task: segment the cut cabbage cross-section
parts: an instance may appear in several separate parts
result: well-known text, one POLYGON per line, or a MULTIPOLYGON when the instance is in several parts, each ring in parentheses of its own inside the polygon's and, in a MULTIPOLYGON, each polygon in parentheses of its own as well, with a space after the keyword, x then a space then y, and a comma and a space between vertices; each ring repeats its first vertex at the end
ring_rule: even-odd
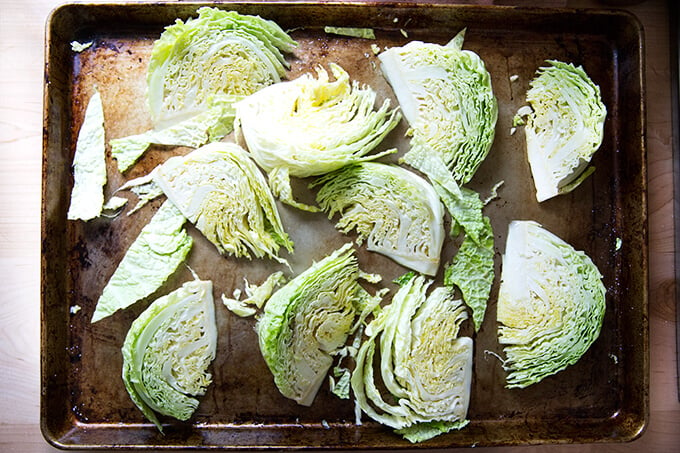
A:
POLYGON ((374 90, 350 80, 348 73, 338 65, 331 63, 330 68, 336 80, 330 81, 328 72, 321 67, 317 68, 318 79, 307 73, 294 80, 279 83, 261 90, 236 104, 236 132, 242 136, 255 161, 268 173, 274 194, 285 202, 302 209, 316 209, 293 200, 289 177, 305 177, 323 175, 352 163, 376 159, 395 150, 390 150, 368 155, 398 123, 401 117, 397 109, 391 110, 389 100, 385 100, 379 109, 374 110, 376 95, 374 90))
POLYGON ((366 328, 367 339, 360 347, 356 360, 356 366, 351 378, 351 385, 359 408, 376 421, 391 427, 412 442, 420 442, 454 429, 460 429, 466 425, 472 375, 473 343, 471 338, 458 336, 460 325, 468 316, 462 301, 453 299, 451 291, 444 287, 439 287, 426 294, 432 282, 421 275, 400 279, 401 286, 391 302, 366 328))
POLYGON ((602 144, 606 109, 601 99, 599 87, 593 83, 582 67, 557 61, 549 60, 547 66, 539 69, 537 77, 531 81, 531 87, 527 93, 527 99, 533 111, 528 115, 525 130, 528 158, 536 189, 536 198, 540 202, 573 190, 594 171, 594 167, 588 166, 594 154, 602 144))
POLYGON ((257 325, 260 350, 274 378, 275 383, 282 395, 306 406, 311 405, 333 362, 333 355, 343 347, 347 337, 357 325, 355 318, 364 319, 368 311, 377 304, 380 295, 371 296, 359 285, 358 280, 363 277, 350 244, 346 244, 322 260, 316 263, 278 290, 267 302, 257 325))
POLYGON ((263 175, 249 156, 241 147, 233 143, 215 142, 204 146, 184 156, 174 156, 153 171, 153 180, 189 221, 193 223, 205 237, 211 241, 221 253, 250 258, 251 254, 258 258, 266 256, 281 262, 286 262, 277 255, 281 246, 292 252, 293 244, 284 230, 273 196, 263 175))
POLYGON ((599 336, 605 311, 605 299, 606 291, 600 272, 590 258, 535 222, 531 221, 513 221, 509 226, 497 306, 498 336, 506 356, 504 367, 508 373, 505 386, 522 388, 538 382, 576 363, 599 336))
POLYGON ((178 289, 156 300, 132 323, 122 347, 123 361, 122 378, 130 397, 143 414, 162 431, 162 425, 156 413, 173 417, 185 421, 192 415, 200 402, 195 397, 204 394, 212 379, 208 369, 216 354, 217 332, 211 281, 194 280, 186 283, 178 289))
POLYGON ((461 185, 468 182, 488 153, 493 143, 498 112, 497 102, 492 89, 491 78, 481 58, 474 52, 462 49, 464 32, 461 32, 445 46, 417 41, 413 41, 402 47, 393 47, 379 55, 382 70, 397 96, 404 115, 412 129, 411 151, 438 155, 451 171, 457 183, 461 185))
POLYGON ((331 217, 338 212, 341 216, 336 226, 344 234, 356 228, 359 245, 367 239, 367 249, 384 254, 400 264, 427 275, 437 274, 444 237, 443 219, 444 213, 443 207, 435 190, 427 181, 414 173, 401 167, 373 162, 365 162, 343 168, 323 177, 314 184, 321 186, 317 196, 317 204, 331 217))

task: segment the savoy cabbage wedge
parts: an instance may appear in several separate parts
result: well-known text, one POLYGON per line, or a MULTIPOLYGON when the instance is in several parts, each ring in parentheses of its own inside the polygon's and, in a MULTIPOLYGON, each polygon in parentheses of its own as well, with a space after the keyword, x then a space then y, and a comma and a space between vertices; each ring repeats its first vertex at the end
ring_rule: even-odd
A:
POLYGON ((462 49, 464 30, 446 45, 413 41, 402 47, 393 47, 379 54, 382 71, 395 92, 404 116, 411 127, 411 151, 420 151, 438 155, 452 173, 458 184, 467 184, 492 147, 498 113, 497 101, 494 95, 490 76, 482 59, 474 52, 462 49))
POLYGON ((367 242, 367 249, 384 254, 400 264, 427 275, 434 275, 438 272, 441 250, 444 239, 444 209, 435 190, 425 179, 402 167, 374 162, 365 162, 345 167, 319 179, 313 184, 320 187, 316 197, 318 205, 332 218, 337 212, 341 215, 336 227, 345 234, 354 229, 358 232, 357 243, 367 242))
POLYGON ((385 100, 378 109, 374 110, 376 95, 374 90, 350 80, 349 74, 337 64, 329 64, 335 80, 331 81, 328 72, 322 67, 317 68, 317 79, 309 72, 295 79, 275 84, 261 90, 236 104, 236 133, 242 137, 256 162, 268 173, 274 194, 285 202, 302 209, 316 209, 293 200, 289 177, 319 176, 331 172, 352 163, 376 159, 395 150, 390 150, 368 155, 398 123, 401 117, 398 109, 390 110, 389 100, 385 100))
POLYGON ((531 385, 576 363, 599 336, 604 316, 606 291, 600 272, 590 258, 583 252, 577 251, 570 245, 534 221, 512 221, 509 226, 498 299, 497 314, 499 343, 504 346, 505 359, 503 367, 508 373, 505 386, 521 388, 531 385))
POLYGON ((260 350, 281 394, 305 406, 311 405, 333 362, 333 356, 343 347, 348 336, 380 301, 381 294, 371 296, 359 283, 359 279, 367 276, 359 269, 357 259, 350 244, 346 244, 320 261, 315 263, 273 294, 264 307, 264 311, 256 324, 260 350))
POLYGON ((548 66, 539 69, 535 78, 531 82, 526 98, 532 110, 527 117, 525 132, 527 154, 536 189, 536 198, 540 202, 573 190, 594 171, 594 167, 588 165, 602 143, 607 110, 601 99, 600 90, 581 67, 554 60, 547 60, 548 66))
POLYGON ((263 175, 247 153, 235 143, 213 142, 185 155, 170 158, 152 172, 153 180, 182 213, 221 253, 241 257, 268 257, 285 264, 285 259, 278 257, 280 247, 293 251, 293 244, 284 229, 272 194, 263 175))
POLYGON ((465 427, 470 397, 472 373, 473 341, 468 337, 459 337, 460 324, 468 318, 465 307, 460 300, 455 300, 448 288, 438 287, 427 293, 432 281, 420 275, 401 279, 401 286, 391 301, 366 327, 367 340, 362 343, 356 358, 356 366, 351 378, 351 386, 359 408, 374 420, 392 428, 412 442, 419 442, 454 429, 465 427))
POLYGON ((120 170, 124 171, 137 160, 151 144, 197 147, 211 141, 217 141, 232 131, 234 116, 233 104, 256 91, 281 80, 288 66, 283 53, 293 50, 298 44, 274 22, 257 16, 243 15, 236 12, 207 7, 198 8, 198 16, 184 21, 179 19, 164 30, 159 39, 154 42, 147 73, 147 102, 153 126, 152 131, 112 141, 113 155, 117 158, 120 170))
POLYGON ((215 316, 211 281, 202 281, 197 279, 186 283, 178 289, 154 301, 132 324, 127 334, 122 348, 123 360, 122 378, 131 399, 149 420, 162 432, 162 426, 157 413, 185 421, 191 416, 199 404, 198 396, 202 396, 213 379, 207 369, 215 357, 218 333, 215 316))
POLYGON ((91 322, 96 322, 149 296, 159 288, 186 258, 193 245, 193 241, 184 228, 186 219, 171 201, 165 201, 148 224, 144 227, 131 245, 106 285, 97 303, 91 322))
POLYGON ((105 138, 103 106, 100 93, 96 89, 88 103, 83 121, 78 134, 73 162, 74 183, 71 194, 71 198, 67 216, 68 220, 90 220, 97 217, 101 214, 104 203, 104 193, 103 188, 107 181, 105 153, 105 138))

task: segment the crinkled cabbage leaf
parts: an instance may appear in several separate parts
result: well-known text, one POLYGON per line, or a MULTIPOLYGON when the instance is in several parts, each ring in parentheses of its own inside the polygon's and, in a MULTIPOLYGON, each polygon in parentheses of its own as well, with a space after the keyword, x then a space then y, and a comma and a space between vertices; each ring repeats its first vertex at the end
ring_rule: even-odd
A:
POLYGON ((247 153, 235 143, 216 142, 204 146, 184 156, 172 157, 153 171, 153 180, 182 213, 222 253, 249 258, 253 255, 258 258, 266 256, 281 262, 286 262, 277 255, 281 246, 292 252, 293 244, 284 229, 272 194, 263 175, 247 153))
POLYGON ((528 157, 536 189, 536 198, 540 202, 561 194, 570 192, 594 171, 594 167, 588 165, 602 142, 607 110, 601 99, 599 87, 593 83, 582 67, 548 59, 548 66, 539 69, 535 78, 531 82, 526 97, 533 111, 528 115, 525 130, 528 157))
POLYGON ((474 326, 476 331, 480 329, 483 321, 495 274, 494 269, 494 247, 493 230, 488 217, 483 216, 483 226, 478 242, 466 235, 459 250, 453 258, 451 264, 446 268, 444 276, 444 284, 451 287, 458 287, 466 304, 471 308, 474 326))
POLYGON ((217 329, 212 292, 212 282, 195 280, 186 283, 178 289, 156 300, 132 323, 122 347, 123 361, 122 379, 132 400, 148 419, 162 432, 162 426, 157 413, 185 421, 191 416, 199 404, 198 396, 202 396, 213 379, 207 369, 215 357, 217 341, 217 329))
POLYGON ((150 295, 158 289, 186 258, 194 242, 183 227, 186 219, 171 201, 165 201, 128 249, 104 289, 97 303, 91 322, 96 322, 112 314, 118 310, 123 309, 150 295))
POLYGON ((390 102, 386 99, 378 110, 374 110, 376 92, 367 86, 361 86, 355 81, 351 81, 347 72, 336 64, 331 64, 330 68, 336 80, 330 81, 328 72, 321 67, 317 68, 318 79, 307 73, 294 80, 278 83, 261 90, 236 104, 237 131, 243 138, 255 160, 269 175, 273 192, 285 202, 302 209, 315 210, 293 199, 289 177, 305 177, 323 175, 352 163, 376 159, 394 150, 368 155, 398 123, 401 117, 397 109, 390 110, 390 102))
POLYGON ((398 263, 427 275, 433 275, 437 273, 444 236, 443 218, 444 210, 436 192, 427 181, 414 173, 401 167, 375 162, 366 162, 346 167, 323 177, 313 184, 320 186, 316 199, 320 207, 331 218, 339 212, 340 218, 335 227, 344 233, 356 229, 358 236, 356 241, 360 244, 367 239, 367 249, 384 254, 398 263))
POLYGON ((257 330, 260 350, 274 378, 275 383, 282 395, 306 406, 311 405, 333 362, 333 355, 342 348, 348 336, 357 326, 356 318, 362 319, 376 306, 375 299, 379 299, 380 295, 372 296, 360 286, 359 279, 363 277, 350 244, 346 244, 307 269, 273 294, 264 307, 264 311, 257 324, 257 330))
POLYGON ((437 287, 427 294, 432 282, 419 274, 408 279, 402 279, 402 284, 390 303, 366 327, 367 339, 362 344, 357 355, 355 369, 351 378, 351 384, 358 406, 371 418, 394 429, 412 442, 420 442, 453 429, 460 429, 468 423, 466 418, 469 403, 472 372, 473 342, 471 338, 458 336, 461 323, 468 317, 463 301, 455 300, 447 287, 437 287))
POLYGON ((88 103, 83 121, 78 134, 73 162, 74 183, 71 194, 71 199, 67 215, 68 220, 90 220, 97 217, 101 214, 104 203, 103 187, 107 181, 105 154, 105 136, 103 107, 100 93, 96 89, 88 103))
POLYGON ((452 172, 457 183, 462 185, 470 180, 488 153, 493 143, 498 112, 497 101, 493 93, 491 78, 481 58, 474 52, 462 49, 464 32, 462 32, 445 46, 417 41, 412 41, 402 47, 393 47, 379 54, 382 71, 395 92, 404 115, 412 129, 411 150, 420 150, 428 154, 437 154, 452 172))
POLYGON ((472 310, 475 330, 479 330, 485 315, 488 300, 495 276, 494 263, 494 243, 492 226, 489 218, 483 215, 482 209, 485 205, 477 192, 464 187, 459 186, 438 155, 425 153, 422 149, 410 151, 404 158, 408 164, 426 174, 430 179, 434 188, 452 218, 451 235, 456 237, 461 229, 465 236, 460 248, 445 272, 445 285, 452 287, 458 287, 461 291, 465 302, 472 310))
POLYGON ((604 317, 606 291, 600 272, 590 258, 535 222, 531 221, 513 221, 509 226, 497 307, 498 335, 506 356, 503 368, 508 371, 506 386, 522 388, 531 385, 576 363, 598 337, 604 317))

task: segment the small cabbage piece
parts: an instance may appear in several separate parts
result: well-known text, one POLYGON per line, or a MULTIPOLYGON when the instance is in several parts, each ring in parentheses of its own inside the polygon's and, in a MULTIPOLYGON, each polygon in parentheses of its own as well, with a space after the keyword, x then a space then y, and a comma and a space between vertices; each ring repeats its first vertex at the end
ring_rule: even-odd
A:
POLYGON ((426 294, 433 281, 420 275, 402 280, 402 285, 388 306, 365 328, 368 339, 363 342, 357 355, 355 369, 351 378, 351 384, 358 406, 371 418, 394 429, 412 442, 420 442, 453 429, 460 429, 466 425, 472 375, 473 343, 471 338, 458 336, 461 323, 468 317, 462 301, 453 299, 451 291, 444 287, 438 287, 426 294))
POLYGON ((223 304, 232 312, 238 316, 243 317, 253 316, 257 313, 256 309, 260 309, 271 296, 276 287, 284 283, 286 279, 281 271, 277 271, 268 276, 266 280, 260 285, 252 285, 245 279, 245 287, 246 299, 240 300, 241 293, 240 289, 234 290, 233 298, 229 298, 224 294, 221 296, 223 304))
POLYGON ((221 94, 232 96, 244 97, 278 81, 284 76, 287 65, 282 52, 291 52, 297 43, 275 23, 257 16, 241 15, 234 11, 226 11, 215 8, 203 7, 198 9, 198 16, 184 22, 178 19, 175 24, 167 27, 153 47, 147 76, 148 92, 148 102, 154 126, 161 129, 205 111, 211 98, 221 94))
POLYGON ((540 202, 573 190, 594 171, 594 167, 588 167, 592 157, 602 143, 604 126, 607 110, 601 99, 599 87, 593 83, 582 67, 548 59, 548 66, 539 69, 535 78, 531 82, 526 97, 533 111, 528 115, 525 130, 528 157, 536 189, 536 198, 540 202))
POLYGON ((266 256, 285 263, 277 254, 281 246, 292 252, 293 244, 284 230, 273 196, 263 175, 249 156, 241 147, 233 143, 215 142, 204 146, 184 156, 172 157, 153 171, 153 180, 176 206, 221 253, 250 258, 251 254, 258 258, 266 256))
POLYGON ((128 249, 104 289, 97 303, 91 322, 96 322, 112 314, 118 310, 123 309, 150 295, 159 288, 186 258, 193 245, 193 241, 184 228, 185 218, 171 201, 165 201, 128 249))
POLYGON ((264 306, 264 311, 257 324, 260 351, 274 377, 275 384, 283 396, 295 400, 298 404, 306 406, 311 405, 333 362, 333 355, 343 347, 348 336, 357 326, 356 317, 362 318, 375 307, 379 295, 371 296, 359 285, 358 280, 363 277, 350 244, 346 244, 325 258, 314 264, 274 293, 264 306))
POLYGON ((497 101, 493 93, 491 78, 481 58, 474 52, 462 49, 464 30, 445 46, 417 41, 412 41, 402 47, 392 47, 379 55, 382 71, 395 92, 404 115, 412 129, 411 150, 438 155, 453 174, 457 183, 462 185, 470 180, 488 153, 493 143, 498 112, 497 101))
POLYGON ((367 249, 384 254, 398 263, 427 275, 434 275, 438 271, 441 250, 445 234, 443 225, 444 209, 435 190, 427 181, 414 173, 401 167, 375 162, 365 162, 346 167, 323 177, 314 184, 321 186, 316 198, 320 207, 331 219, 337 212, 341 216, 335 227, 344 233, 356 229, 358 236, 356 241, 360 244, 367 239, 367 249))
POLYGON ((273 192, 285 202, 302 209, 315 210, 293 200, 289 177, 305 177, 323 175, 352 163, 376 159, 395 150, 368 155, 398 123, 401 117, 397 109, 390 110, 390 101, 386 99, 378 110, 374 110, 376 94, 369 86, 361 86, 355 81, 351 81, 347 72, 336 64, 331 64, 330 68, 336 81, 330 81, 326 70, 318 66, 316 79, 310 74, 305 74, 294 80, 279 83, 261 90, 236 104, 236 116, 237 132, 241 134, 255 161, 269 174, 273 192))
POLYGON ((103 187, 107 181, 105 154, 105 141, 104 118, 101 96, 96 89, 89 101, 81 127, 78 134, 73 162, 74 183, 71 194, 71 199, 66 219, 73 220, 90 220, 97 217, 101 214, 104 203, 103 187))
POLYGON ((211 281, 202 281, 197 279, 186 283, 178 289, 156 300, 132 323, 122 347, 123 361, 122 378, 131 399, 149 420, 162 432, 162 426, 157 413, 185 421, 192 415, 199 403, 197 396, 202 396, 213 379, 207 369, 216 356, 217 334, 211 281))
POLYGON ((509 226, 498 299, 497 314, 499 343, 503 345, 506 358, 503 366, 508 373, 506 383, 507 388, 522 388, 538 382, 548 376, 556 373, 577 362, 599 336, 605 310, 605 289, 600 272, 589 257, 533 221, 512 221, 509 226))
POLYGON ((358 38, 369 39, 375 39, 375 33, 372 28, 350 27, 345 27, 325 26, 324 29, 325 33, 358 38))

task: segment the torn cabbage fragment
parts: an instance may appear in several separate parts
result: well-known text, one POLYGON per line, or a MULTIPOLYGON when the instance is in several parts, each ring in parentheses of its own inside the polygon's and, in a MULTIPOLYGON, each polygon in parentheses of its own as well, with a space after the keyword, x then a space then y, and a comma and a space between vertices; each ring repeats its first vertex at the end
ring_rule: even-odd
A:
POLYGON ((166 201, 159 209, 151 220, 143 229, 127 251, 105 287, 98 301, 91 322, 96 322, 154 293, 178 267, 184 261, 192 246, 193 240, 183 228, 186 219, 171 201, 166 201))
POLYGON ((104 195, 103 188, 107 182, 105 152, 105 141, 104 118, 102 101, 99 93, 96 89, 88 104, 83 121, 78 135, 73 163, 74 182, 69 209, 67 215, 68 220, 90 220, 97 217, 101 214, 104 203, 104 195))

